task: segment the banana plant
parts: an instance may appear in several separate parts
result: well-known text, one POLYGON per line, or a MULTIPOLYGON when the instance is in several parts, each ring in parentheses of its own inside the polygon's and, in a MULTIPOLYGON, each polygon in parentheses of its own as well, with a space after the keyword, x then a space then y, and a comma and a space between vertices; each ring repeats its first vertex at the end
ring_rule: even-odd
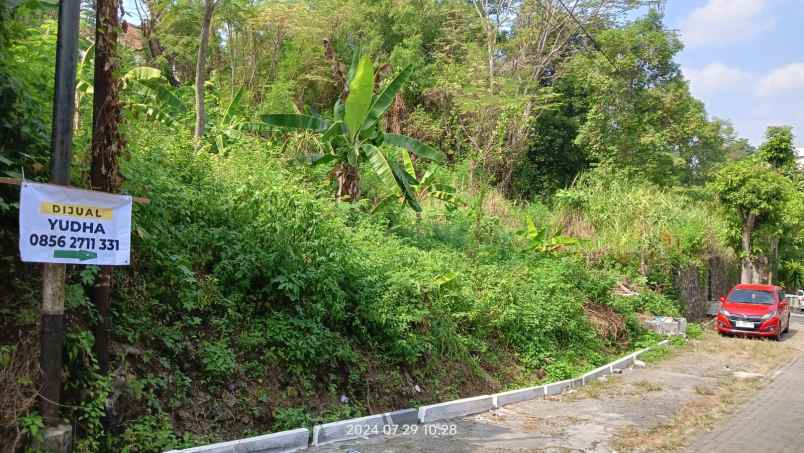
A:
POLYGON ((360 168, 362 163, 368 163, 370 168, 387 187, 396 187, 408 206, 420 213, 421 207, 416 196, 415 186, 419 184, 414 173, 404 167, 394 156, 388 147, 397 147, 423 158, 438 162, 445 162, 444 154, 432 147, 407 136, 383 132, 380 119, 392 104, 396 95, 413 73, 413 66, 408 66, 378 94, 374 94, 374 67, 370 59, 356 52, 348 76, 348 95, 343 103, 340 99, 335 103, 332 121, 316 116, 289 114, 271 114, 262 116, 263 122, 273 127, 307 130, 318 133, 326 153, 313 157, 312 163, 333 165, 333 172, 337 182, 337 196, 339 200, 357 201, 360 197, 360 168))
MULTIPOLYGON (((420 204, 429 198, 437 199, 451 207, 456 207, 466 205, 457 195, 454 187, 444 184, 440 184, 435 181, 435 174, 432 168, 428 168, 421 177, 417 177, 417 182, 412 186, 415 200, 420 204)), ((410 153, 406 150, 402 150, 401 155, 404 170, 411 175, 416 175, 415 168, 410 153)), ((397 197, 401 203, 406 203, 405 197, 401 195, 397 196, 393 195, 383 197, 379 200, 372 210, 373 213, 381 209, 397 197)))
POLYGON ((246 125, 240 114, 241 106, 245 92, 245 87, 241 87, 236 93, 230 102, 224 106, 221 102, 220 97, 216 96, 214 91, 210 93, 210 97, 216 101, 217 107, 211 108, 207 133, 206 135, 210 145, 219 153, 224 153, 228 145, 240 139, 243 135, 242 130, 246 125))
POLYGON ((579 240, 573 237, 567 236, 560 234, 550 236, 547 228, 541 229, 537 227, 531 218, 526 218, 526 229, 521 232, 527 239, 529 247, 539 253, 554 253, 580 244, 579 240))

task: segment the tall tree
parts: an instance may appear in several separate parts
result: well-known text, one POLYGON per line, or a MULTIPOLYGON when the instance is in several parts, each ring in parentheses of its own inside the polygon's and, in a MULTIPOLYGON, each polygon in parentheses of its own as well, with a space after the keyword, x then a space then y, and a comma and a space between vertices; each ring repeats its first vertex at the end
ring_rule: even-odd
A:
POLYGON ((712 184, 713 191, 734 220, 734 226, 739 231, 741 255, 741 282, 746 283, 759 283, 763 278, 761 266, 762 258, 757 256, 754 249, 755 232, 761 228, 773 227, 781 222, 780 216, 787 201, 792 185, 788 179, 782 176, 772 167, 765 162, 750 158, 726 165, 717 174, 712 184))
POLYGON ((205 96, 204 87, 206 79, 206 62, 211 24, 215 8, 220 0, 204 0, 204 5, 199 47, 197 57, 195 79, 195 97, 196 117, 194 133, 194 137, 198 143, 204 134, 206 118, 205 107, 205 96))
MULTIPOLYGON (((757 157, 774 167, 782 174, 791 176, 795 170, 796 156, 792 126, 772 126, 767 128, 765 136, 766 140, 758 149, 757 157)), ((777 273, 780 258, 779 249, 782 242, 788 240, 796 241, 800 226, 796 222, 796 212, 801 210, 794 208, 792 209, 782 209, 783 220, 765 229, 763 238, 766 244, 767 256, 760 260, 758 272, 767 278, 769 284, 777 273)), ((800 198, 790 197, 799 202, 800 198)), ((786 175, 780 177, 786 179, 786 175)))
MULTIPOLYGON (((124 145, 119 129, 121 118, 121 110, 119 98, 120 82, 115 73, 119 67, 117 56, 117 45, 119 24, 119 0, 98 0, 96 10, 96 27, 92 139, 91 186, 93 190, 112 192, 118 191, 120 184, 118 157, 124 145)), ((102 266, 91 291, 91 298, 98 311, 99 319, 95 332, 95 352, 101 372, 106 373, 109 368, 109 336, 111 328, 110 302, 112 279, 112 266, 102 266)))

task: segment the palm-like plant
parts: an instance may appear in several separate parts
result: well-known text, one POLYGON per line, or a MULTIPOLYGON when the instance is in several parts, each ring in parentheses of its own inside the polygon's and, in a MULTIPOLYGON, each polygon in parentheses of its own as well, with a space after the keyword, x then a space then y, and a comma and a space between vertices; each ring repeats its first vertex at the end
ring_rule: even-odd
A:
POLYGON ((347 199, 353 202, 360 199, 360 165, 366 161, 384 184, 389 187, 398 187, 408 206, 417 211, 422 211, 414 189, 419 183, 414 175, 402 165, 395 158, 383 145, 389 145, 401 148, 422 158, 440 162, 446 161, 444 154, 432 147, 404 135, 385 133, 381 128, 379 120, 392 104, 396 95, 414 71, 412 66, 407 67, 378 94, 374 95, 374 67, 369 58, 360 56, 358 51, 355 56, 348 74, 348 94, 344 102, 338 100, 334 107, 333 122, 316 116, 290 114, 272 114, 263 116, 262 120, 268 125, 285 128, 309 130, 318 133, 327 152, 314 158, 313 163, 332 163, 337 183, 339 200, 347 199))

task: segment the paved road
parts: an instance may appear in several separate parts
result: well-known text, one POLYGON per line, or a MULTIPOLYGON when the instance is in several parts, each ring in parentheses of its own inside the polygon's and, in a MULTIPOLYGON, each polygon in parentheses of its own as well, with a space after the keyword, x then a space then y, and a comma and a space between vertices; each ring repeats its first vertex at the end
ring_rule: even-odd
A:
MULTIPOLYGON (((716 428, 693 442, 688 451, 713 453, 722 452, 741 452, 760 451, 770 453, 804 451, 804 383, 804 353, 778 372, 774 380, 727 420, 721 421, 716 428)), ((794 318, 791 322, 791 329, 804 330, 801 318, 794 318)))

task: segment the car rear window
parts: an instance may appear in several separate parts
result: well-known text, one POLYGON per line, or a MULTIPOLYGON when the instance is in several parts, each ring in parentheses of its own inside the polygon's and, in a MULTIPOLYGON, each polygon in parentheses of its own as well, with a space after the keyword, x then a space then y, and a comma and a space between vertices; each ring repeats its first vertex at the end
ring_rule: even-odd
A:
POLYGON ((761 304, 765 304, 769 305, 774 303, 773 293, 765 291, 740 289, 734 289, 727 299, 731 302, 740 303, 761 304))

